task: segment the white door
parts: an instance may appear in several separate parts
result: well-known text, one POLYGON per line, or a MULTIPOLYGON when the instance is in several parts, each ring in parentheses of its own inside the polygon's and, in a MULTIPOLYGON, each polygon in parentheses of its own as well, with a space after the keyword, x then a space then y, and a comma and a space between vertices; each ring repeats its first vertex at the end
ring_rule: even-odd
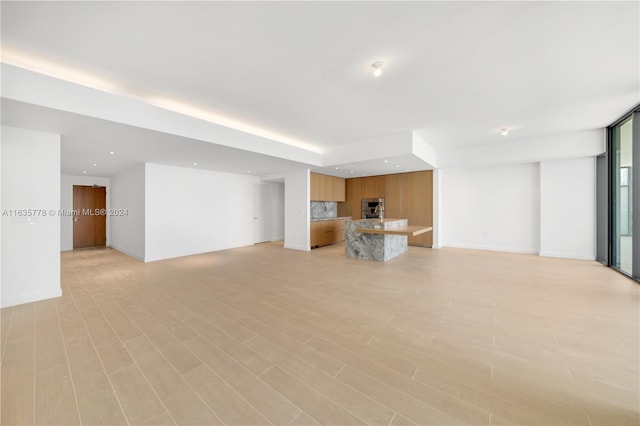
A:
POLYGON ((254 244, 270 241, 270 189, 268 185, 262 184, 254 184, 254 212, 253 216, 254 228, 254 244))

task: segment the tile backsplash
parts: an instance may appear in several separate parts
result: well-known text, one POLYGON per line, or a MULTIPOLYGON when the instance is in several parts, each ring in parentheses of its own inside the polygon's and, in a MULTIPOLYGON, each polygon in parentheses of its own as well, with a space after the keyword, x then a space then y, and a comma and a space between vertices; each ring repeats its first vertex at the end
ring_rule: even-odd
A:
POLYGON ((310 218, 326 218, 337 217, 337 202, 327 201, 310 201, 310 218))

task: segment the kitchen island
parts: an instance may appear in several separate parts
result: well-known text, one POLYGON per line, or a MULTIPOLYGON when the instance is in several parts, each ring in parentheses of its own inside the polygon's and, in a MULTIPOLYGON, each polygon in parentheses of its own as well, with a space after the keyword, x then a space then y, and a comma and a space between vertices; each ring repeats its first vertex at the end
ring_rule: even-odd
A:
POLYGON ((380 261, 387 261, 408 251, 408 236, 416 236, 431 231, 433 227, 419 226, 408 226, 408 219, 362 219, 364 220, 347 221, 345 224, 345 235, 346 245, 345 252, 348 257, 380 261))
POLYGON ((396 235, 379 232, 407 227, 408 219, 364 219, 360 220, 347 221, 345 224, 345 235, 346 245, 345 252, 347 257, 380 261, 387 261, 401 254, 405 253, 408 249, 408 239, 407 235, 396 235), (366 231, 373 231, 373 233, 366 231))

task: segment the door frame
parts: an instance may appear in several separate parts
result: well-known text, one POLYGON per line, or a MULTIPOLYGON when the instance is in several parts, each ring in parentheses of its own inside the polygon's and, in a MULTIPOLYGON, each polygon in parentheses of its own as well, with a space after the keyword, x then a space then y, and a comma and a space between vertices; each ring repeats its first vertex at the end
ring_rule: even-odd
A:
POLYGON ((71 210, 73 213, 71 216, 71 242, 73 250, 96 247, 105 247, 109 246, 109 234, 110 216, 106 213, 104 219, 105 223, 104 228, 104 245, 88 247, 76 247, 75 230, 76 215, 80 215, 82 213, 77 210, 75 204, 75 187, 86 187, 95 189, 102 188, 104 189, 104 207, 108 212, 109 206, 109 198, 108 193, 109 189, 108 185, 89 184, 81 184, 71 183, 71 210))
POLYGON ((271 241, 272 234, 271 227, 271 189, 269 185, 262 183, 254 183, 253 196, 253 244, 257 244, 271 241), (263 220, 259 220, 261 216, 263 220), (261 224, 261 229, 258 228, 261 224))

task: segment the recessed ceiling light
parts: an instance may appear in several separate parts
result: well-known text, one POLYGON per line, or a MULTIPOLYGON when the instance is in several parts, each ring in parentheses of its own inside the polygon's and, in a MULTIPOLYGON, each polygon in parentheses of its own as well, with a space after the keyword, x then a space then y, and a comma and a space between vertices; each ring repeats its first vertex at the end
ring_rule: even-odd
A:
POLYGON ((250 174, 252 172, 249 170, 246 172, 250 174))
POLYGON ((401 165, 396 165, 396 168, 399 168, 400 166, 401 165))
POLYGON ((194 162, 193 165, 196 166, 199 164, 196 162, 194 162))
POLYGON ((383 65, 384 65, 382 61, 377 61, 371 64, 372 68, 374 69, 373 74, 375 77, 379 77, 382 73, 382 69, 383 65))
POLYGON ((88 172, 85 170, 84 169, 82 173, 85 174, 88 172))
POLYGON ((355 172, 352 170, 349 172, 352 174, 355 172))
POLYGON ((109 153, 110 155, 114 155, 116 153, 114 151, 110 151, 109 153))
POLYGON ((335 167, 336 170, 340 169, 338 168, 340 167, 335 167))
POLYGON ((509 134, 509 132, 507 128, 503 128, 499 130, 501 130, 501 135, 505 136, 509 134))
POLYGON ((387 163, 388 163, 388 160, 385 160, 382 162, 387 163))
POLYGON ((98 165, 97 163, 94 163, 92 164, 94 167, 98 165))

